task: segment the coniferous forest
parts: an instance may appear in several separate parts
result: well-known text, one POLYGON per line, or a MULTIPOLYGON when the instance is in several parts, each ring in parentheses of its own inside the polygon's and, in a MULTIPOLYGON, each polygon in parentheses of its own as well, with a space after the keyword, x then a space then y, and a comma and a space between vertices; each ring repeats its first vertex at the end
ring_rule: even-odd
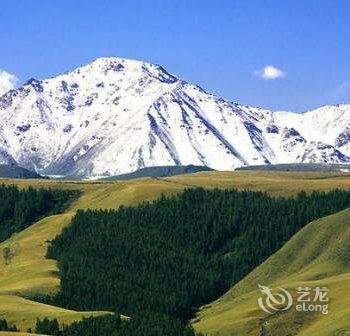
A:
POLYGON ((64 327, 60 328, 57 320, 51 320, 47 319, 41 320, 37 320, 35 332, 41 334, 56 336, 194 336, 196 335, 191 327, 183 325, 180 321, 163 315, 146 313, 140 318, 136 316, 129 320, 122 320, 119 316, 113 315, 108 315, 97 317, 84 318, 83 320, 64 327))
POLYGON ((26 228, 41 217, 60 212, 78 193, 77 191, 67 190, 39 189, 35 189, 31 187, 27 189, 20 189, 16 186, 12 186, 0 185, 0 242, 1 242, 9 238, 13 233, 18 232, 26 228))
MULTIPOLYGON (((62 234, 53 241, 48 251, 48 258, 58 259, 61 281, 60 293, 54 299, 55 304, 69 308, 83 310, 108 310, 131 316, 133 321, 144 321, 144 325, 155 316, 164 315, 164 327, 176 319, 184 323, 193 315, 195 308, 217 298, 277 250, 295 233, 310 221, 341 210, 350 206, 350 192, 339 190, 328 192, 299 193, 295 198, 275 198, 261 192, 226 190, 207 190, 199 188, 186 190, 182 193, 168 197, 162 196, 159 200, 134 207, 121 207, 117 210, 94 210, 78 211, 71 224, 62 234)), ((190 335, 194 332, 186 329, 176 333, 167 333, 163 329, 163 335, 190 335)), ((145 328, 143 333, 128 331, 122 335, 159 335, 154 332, 147 333, 145 328)), ((85 321, 84 327, 94 324, 103 325, 108 322, 102 319, 94 322, 85 321)))

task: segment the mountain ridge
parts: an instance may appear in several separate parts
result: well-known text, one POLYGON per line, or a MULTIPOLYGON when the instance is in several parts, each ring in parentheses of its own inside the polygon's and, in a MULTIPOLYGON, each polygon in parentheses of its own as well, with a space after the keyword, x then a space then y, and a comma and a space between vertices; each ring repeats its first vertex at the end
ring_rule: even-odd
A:
POLYGON ((12 164, 8 165, 0 164, 0 179, 3 178, 18 178, 29 179, 29 178, 33 179, 44 178, 44 177, 34 172, 28 170, 19 166, 12 164))
POLYGON ((138 178, 143 178, 150 177, 154 178, 167 177, 188 174, 192 174, 202 172, 212 171, 214 170, 205 166, 197 166, 189 165, 187 166, 158 166, 142 168, 134 172, 113 176, 107 178, 101 179, 106 181, 121 180, 128 180, 138 178))
POLYGON ((210 93, 171 74, 159 65, 138 61, 119 58, 99 58, 91 63, 61 75, 42 80, 30 79, 22 87, 8 92, 0 97, 0 163, 7 164, 14 163, 44 175, 72 175, 85 178, 93 178, 128 173, 145 167, 175 165, 203 165, 219 170, 232 170, 241 166, 275 163, 350 163, 350 105, 342 104, 324 107, 298 114, 291 112, 276 112, 235 103, 210 93))

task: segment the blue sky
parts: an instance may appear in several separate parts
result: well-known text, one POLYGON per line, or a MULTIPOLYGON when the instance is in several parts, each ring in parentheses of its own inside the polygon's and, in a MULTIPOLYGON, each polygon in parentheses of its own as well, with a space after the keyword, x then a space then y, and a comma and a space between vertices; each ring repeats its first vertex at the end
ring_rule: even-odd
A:
MULTIPOLYGON (((62 0, 58 1, 44 0, 28 0, 24 1, 2 1, 0 12, 0 75, 15 75, 20 83, 31 77, 46 78, 87 63, 98 57, 113 56, 143 60, 160 64, 169 71, 210 91, 236 102, 279 110, 303 111, 325 104, 350 102, 350 1, 344 0, 260 0, 222 1, 192 0, 162 1, 62 0)), ((13 82, 14 77, 2 79, 13 82)))

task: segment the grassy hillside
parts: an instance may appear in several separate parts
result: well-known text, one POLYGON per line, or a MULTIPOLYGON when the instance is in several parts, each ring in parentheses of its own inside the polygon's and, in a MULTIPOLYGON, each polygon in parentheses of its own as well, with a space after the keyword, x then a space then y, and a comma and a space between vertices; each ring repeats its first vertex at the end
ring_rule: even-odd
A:
MULTIPOLYGON (((14 322, 25 331, 28 326, 33 327, 34 317, 47 315, 47 307, 32 301, 25 301, 32 306, 28 310, 28 314, 24 314, 18 307, 18 299, 28 295, 45 294, 58 290, 59 281, 56 262, 45 258, 47 246, 47 242, 57 236, 65 226, 69 225, 70 219, 77 209, 98 208, 117 208, 121 205, 134 205, 144 201, 156 199, 162 193, 168 194, 180 192, 186 187, 194 186, 248 189, 255 190, 265 190, 274 195, 293 195, 302 190, 328 190, 336 188, 350 188, 350 174, 263 172, 204 172, 167 178, 147 178, 128 181, 112 182, 78 182, 47 180, 1 180, 6 184, 15 184, 25 188, 29 186, 71 189, 77 189, 82 191, 81 197, 72 204, 65 214, 48 217, 36 223, 22 232, 15 235, 0 245, 0 318, 7 318, 10 322, 14 322), (9 247, 15 251, 15 256, 9 265, 5 265, 2 256, 4 247, 9 247), (13 304, 8 303, 12 300, 13 304)), ((80 318, 83 314, 60 310, 52 306, 52 316, 60 316, 62 321, 68 322, 80 318)), ((207 330, 212 330, 209 324, 207 330)))
POLYGON ((48 293, 59 285, 59 278, 53 275, 57 269, 56 264, 53 260, 48 260, 44 258, 46 252, 47 242, 53 239, 61 231, 64 226, 68 225, 73 214, 69 214, 57 215, 48 217, 27 228, 26 230, 14 235, 6 241, 0 244, 0 251, 3 251, 5 247, 9 247, 14 254, 14 257, 10 263, 6 264, 4 258, 0 258, 0 295, 18 293, 22 295, 29 295, 39 293, 48 293))
POLYGON ((207 332, 210 335, 239 335, 290 336, 294 335, 303 336, 315 336, 346 335, 350 334, 350 227, 350 208, 337 214, 332 215, 313 222, 300 231, 280 250, 246 277, 221 298, 212 304, 202 308, 194 322, 195 329, 207 332), (260 294, 257 289, 258 284, 274 287, 282 287, 288 289, 293 289, 300 286, 305 287, 325 286, 329 288, 330 306, 328 315, 323 315, 318 313, 298 312, 292 309, 285 313, 276 313, 272 315, 268 315, 258 308, 257 301, 260 294))
POLYGON ((17 295, 0 295, 0 300, 1 314, 9 323, 14 324, 22 331, 28 330, 28 328, 34 329, 37 317, 38 318, 42 319, 46 317, 53 318, 57 318, 61 324, 69 324, 84 317, 95 316, 106 314, 106 312, 79 312, 60 308, 35 302, 30 300, 25 299, 17 295))
POLYGON ((23 297, 41 294, 47 294, 57 290, 59 283, 59 279, 57 275, 57 268, 56 261, 45 259, 47 242, 54 238, 61 231, 63 227, 69 224, 72 214, 68 213, 67 214, 51 216, 44 219, 36 223, 20 233, 14 235, 8 240, 0 244, 0 250, 1 254, 0 263, 0 317, 5 318, 11 323, 15 324, 22 330, 33 328, 37 317, 43 318, 47 316, 52 317, 57 317, 61 323, 69 323, 78 319, 84 316, 97 315, 103 314, 103 312, 86 312, 82 313, 45 305, 29 300, 24 299, 23 297), (9 264, 6 264, 3 257, 3 250, 7 247, 14 253, 14 257, 9 264))

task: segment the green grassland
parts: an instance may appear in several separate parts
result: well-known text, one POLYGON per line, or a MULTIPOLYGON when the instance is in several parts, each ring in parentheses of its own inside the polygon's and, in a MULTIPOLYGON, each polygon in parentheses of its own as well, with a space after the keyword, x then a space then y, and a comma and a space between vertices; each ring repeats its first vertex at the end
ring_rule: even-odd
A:
MULTIPOLYGON (((36 317, 57 317, 61 323, 68 323, 93 314, 104 314, 107 312, 76 312, 38 303, 24 298, 45 294, 54 293, 58 290, 60 281, 57 273, 58 269, 56 262, 45 258, 48 243, 67 226, 77 209, 96 208, 117 208, 121 205, 133 205, 158 198, 162 193, 169 194, 180 192, 186 187, 229 188, 263 190, 273 195, 291 196, 302 190, 309 191, 316 190, 328 190, 336 188, 350 188, 350 174, 340 173, 303 173, 242 171, 238 172, 207 172, 163 178, 146 178, 128 181, 98 182, 87 182, 44 180, 1 180, 6 184, 15 184, 24 188, 31 186, 81 190, 82 194, 65 213, 44 218, 23 231, 14 235, 0 245, 0 318, 5 318, 11 323, 15 323, 25 332, 29 327, 33 328, 36 317), (2 256, 4 247, 12 248, 14 256, 10 263, 6 264, 2 256)), ((256 335, 248 332, 250 327, 253 333, 257 330, 254 324, 260 313, 252 303, 257 292, 250 293, 249 289, 253 288, 253 284, 245 279, 211 308, 204 309, 199 316, 200 322, 195 323, 195 327, 211 334, 235 335, 230 327, 245 331, 236 335, 256 335), (235 300, 239 296, 240 306, 236 306, 235 300), (230 307, 235 310, 235 314, 230 311, 230 307), (246 330, 246 322, 251 326, 246 330)), ((342 268, 331 259, 322 265, 323 273, 332 271, 334 281, 345 286, 346 280, 342 281, 342 268)), ((290 263, 290 268, 297 263, 296 256, 308 255, 307 251, 298 249, 285 263, 284 267, 290 263)), ((328 223, 332 227, 338 223, 329 216, 328 223)), ((271 274, 271 281, 277 282, 276 274, 271 274)), ((310 268, 305 275, 309 276, 320 273, 312 273, 310 268)), ((326 236, 323 244, 329 244, 326 236)), ((305 240, 314 241, 311 236, 305 240)), ((265 264, 255 271, 259 272, 265 264)), ((322 234, 316 230, 315 234, 322 234)))

